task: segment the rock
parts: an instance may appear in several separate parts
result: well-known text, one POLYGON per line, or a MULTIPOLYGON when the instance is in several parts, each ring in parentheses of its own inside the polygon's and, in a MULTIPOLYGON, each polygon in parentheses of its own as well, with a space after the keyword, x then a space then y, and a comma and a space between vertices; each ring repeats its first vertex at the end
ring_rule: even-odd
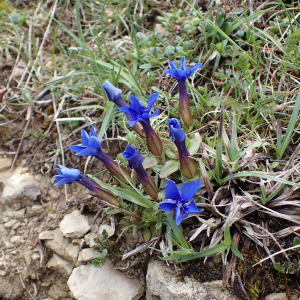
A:
POLYGON ((5 158, 0 158, 0 171, 3 172, 11 167, 12 161, 12 160, 5 158))
POLYGON ((37 253, 33 253, 31 259, 32 257, 33 262, 34 261, 38 259, 40 259, 40 255, 37 253))
POLYGON ((289 298, 287 297, 285 293, 272 293, 265 297, 265 300, 288 300, 288 299, 292 300, 296 300, 299 298, 295 295, 293 295, 289 298))
POLYGON ((2 270, 0 270, 0 276, 5 276, 6 275, 6 271, 2 270))
POLYGON ((4 224, 5 227, 10 228, 14 226, 14 225, 18 223, 18 220, 14 219, 11 220, 5 223, 4 224))
POLYGON ((55 299, 66 299, 64 298, 68 297, 68 292, 61 289, 58 285, 54 284, 49 288, 48 295, 48 296, 53 297, 55 299))
POLYGON ((84 237, 86 244, 92 248, 96 246, 98 244, 93 240, 98 237, 97 233, 90 233, 84 236, 84 237))
POLYGON ((30 266, 32 258, 32 250, 26 250, 24 253, 24 258, 27 266, 30 266))
MULTIPOLYGON (((47 239, 46 242, 46 246, 59 255, 65 259, 66 259, 72 262, 77 263, 77 260, 80 249, 79 245, 74 244, 70 243, 69 239, 64 238, 64 237, 61 231, 58 228, 54 230, 44 233, 44 237, 42 234, 42 238, 48 237, 49 238, 52 236, 54 237, 52 239, 47 239)), ((40 235, 44 232, 41 232, 39 236, 40 238, 40 235)))
POLYGON ((111 226, 104 224, 99 227, 99 230, 100 236, 105 228, 106 232, 107 230, 108 238, 112 236, 115 232, 115 229, 111 226))
POLYGON ((61 222, 60 225, 60 229, 63 233, 65 237, 76 238, 82 238, 86 233, 86 232, 90 230, 90 226, 86 217, 82 215, 81 215, 79 210, 74 210, 71 214, 67 214, 61 222))
POLYGON ((21 209, 17 211, 13 211, 13 215, 14 217, 19 219, 23 219, 25 214, 25 208, 21 209))
POLYGON ((47 268, 55 269, 57 271, 63 275, 69 275, 71 274, 74 267, 74 264, 56 254, 53 254, 53 255, 47 264, 47 268))
POLYGON ((0 174, 0 180, 4 185, 2 196, 0 199, 3 204, 11 201, 17 199, 28 199, 33 201, 37 199, 37 196, 41 195, 41 190, 38 183, 30 173, 28 173, 26 168, 19 167, 11 174, 7 173, 3 174, 4 173, 0 174))
POLYGON ((136 279, 130 279, 120 272, 114 269, 110 261, 106 261, 102 268, 96 268, 91 264, 78 267, 74 269, 68 281, 68 285, 74 297, 79 300, 102 300, 106 299, 113 300, 137 300, 144 294, 144 286, 136 279))
POLYGON ((39 233, 39 239, 42 240, 52 240, 54 237, 53 231, 43 231, 39 233))
POLYGON ((35 212, 37 214, 43 213, 45 209, 42 205, 33 205, 32 208, 33 212, 35 212))
POLYGON ((14 230, 18 228, 19 228, 19 227, 21 224, 21 222, 17 222, 12 228, 14 230))
POLYGON ((23 243, 26 241, 21 237, 23 236, 16 235, 18 236, 13 236, 10 240, 10 242, 15 243, 23 243))
POLYGON ((151 261, 148 265, 148 269, 146 279, 147 286, 146 295, 146 300, 156 300, 154 299, 167 300, 171 299, 175 300, 216 299, 229 300, 237 300, 238 298, 228 290, 222 288, 222 281, 216 281, 203 283, 199 283, 196 279, 185 277, 184 282, 179 280, 171 269, 165 266, 163 262, 157 261, 151 261))
POLYGON ((75 244, 70 243, 70 245, 69 243, 65 249, 65 257, 69 260, 71 259, 76 265, 80 249, 80 246, 75 244))
POLYGON ((95 258, 94 253, 97 252, 94 248, 84 248, 86 249, 82 249, 79 254, 78 259, 79 262, 85 261, 85 262, 93 260, 95 258))

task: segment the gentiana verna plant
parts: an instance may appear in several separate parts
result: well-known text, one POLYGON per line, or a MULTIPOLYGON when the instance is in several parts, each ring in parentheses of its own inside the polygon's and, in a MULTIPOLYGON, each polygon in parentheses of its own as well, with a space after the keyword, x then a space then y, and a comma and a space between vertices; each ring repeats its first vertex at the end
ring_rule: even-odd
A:
MULTIPOLYGON (((108 184, 103 182, 91 175, 86 176, 76 169, 72 169, 62 166, 57 170, 59 174, 55 176, 56 181, 55 186, 77 182, 88 188, 91 194, 119 213, 123 213, 125 218, 130 222, 134 232, 141 229, 146 242, 152 237, 161 236, 166 229, 165 225, 170 225, 174 234, 170 236, 170 240, 176 238, 176 242, 183 250, 181 258, 191 254, 199 255, 194 249, 190 249, 182 233, 182 225, 186 222, 192 222, 192 218, 203 213, 201 198, 201 177, 199 165, 189 152, 190 146, 194 149, 191 153, 195 153, 200 148, 191 143, 195 135, 191 132, 188 137, 184 129, 191 128, 192 118, 186 87, 186 79, 192 75, 202 64, 197 64, 192 68, 186 68, 186 61, 184 56, 181 60, 181 68, 177 69, 173 63, 169 62, 170 69, 164 71, 179 81, 179 110, 183 123, 174 118, 166 121, 168 126, 153 127, 150 122, 150 118, 157 118, 161 112, 158 108, 152 112, 152 108, 159 97, 158 93, 149 94, 147 107, 143 106, 135 96, 130 95, 130 107, 122 96, 122 90, 114 86, 108 81, 104 83, 103 87, 109 100, 115 103, 120 111, 124 113, 130 126, 140 135, 136 137, 134 145, 128 144, 122 155, 118 155, 118 160, 114 160, 101 150, 102 143, 94 127, 91 128, 90 135, 84 130, 81 131, 81 145, 70 145, 70 150, 76 152, 76 156, 90 156, 100 160, 115 179, 108 184), (160 132, 159 128, 163 128, 160 132)), ((230 245, 230 234, 228 244, 221 243, 213 253, 225 251, 230 245)), ((208 181, 204 176, 203 178, 206 186, 208 181)), ((94 265, 101 266, 102 262, 94 265)), ((160 124, 158 121, 152 124, 160 124)))
POLYGON ((188 129, 191 124, 192 126, 192 119, 191 110, 188 97, 186 83, 187 78, 188 78, 198 69, 203 65, 200 63, 196 64, 190 69, 191 68, 186 68, 186 58, 182 56, 181 61, 181 66, 179 69, 175 66, 173 62, 169 61, 168 63, 169 65, 169 69, 164 71, 164 72, 168 74, 178 81, 179 93, 179 111, 184 124, 188 129))

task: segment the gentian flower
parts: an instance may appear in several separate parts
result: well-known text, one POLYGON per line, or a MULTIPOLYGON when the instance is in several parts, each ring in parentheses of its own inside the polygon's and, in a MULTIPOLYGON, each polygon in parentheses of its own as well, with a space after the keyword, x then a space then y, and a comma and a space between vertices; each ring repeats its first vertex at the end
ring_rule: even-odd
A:
POLYGON ((84 175, 77 169, 71 169, 64 166, 58 165, 61 167, 56 169, 60 175, 56 175, 55 178, 57 180, 54 184, 54 186, 56 186, 64 184, 70 184, 74 182, 77 182, 81 184, 90 190, 91 195, 92 195, 108 202, 114 205, 118 205, 119 203, 118 199, 109 191, 100 187, 98 184, 84 175))
POLYGON ((149 118, 151 117, 155 117, 160 113, 159 109, 156 109, 154 113, 150 114, 151 109, 153 105, 156 101, 159 95, 160 94, 156 93, 149 96, 149 99, 147 108, 141 105, 137 98, 133 96, 130 96, 131 103, 130 107, 123 107, 119 108, 119 110, 130 116, 129 124, 132 128, 137 122, 140 122, 144 130, 146 138, 146 143, 149 150, 153 155, 157 156, 161 156, 163 148, 162 142, 155 132, 150 123, 149 118))
POLYGON ((178 120, 176 119, 171 119, 168 123, 169 128, 170 132, 170 137, 172 137, 172 140, 175 144, 178 150, 180 166, 180 170, 182 175, 190 179, 191 179, 195 176, 197 169, 197 165, 195 161, 191 158, 189 153, 187 149, 185 140, 186 138, 186 134, 183 129, 182 129, 178 120))
MULTIPOLYGON (((106 81, 103 85, 103 87, 109 100, 110 101, 114 102, 118 107, 121 107, 128 106, 128 105, 122 97, 122 90, 114 86, 108 81, 106 81)), ((141 136, 145 137, 142 126, 138 121, 133 127, 133 130, 141 136)), ((128 114, 127 115, 128 120, 130 118, 128 114)))
POLYGON ((165 199, 169 199, 171 200, 164 201, 159 204, 160 208, 168 213, 172 213, 175 217, 176 225, 180 225, 184 218, 187 218, 190 214, 195 213, 201 213, 203 210, 198 209, 194 200, 191 200, 200 187, 201 185, 201 180, 197 180, 188 182, 181 185, 181 193, 176 185, 172 180, 168 180, 165 189, 165 199))
POLYGON ((135 147, 128 145, 126 148, 125 152, 121 155, 128 160, 128 164, 129 168, 133 168, 136 172, 142 185, 144 189, 153 199, 157 199, 158 195, 157 189, 155 184, 154 183, 150 178, 146 172, 142 164, 144 159, 142 154, 140 151, 136 150, 135 151, 135 147))
POLYGON ((202 64, 200 63, 196 64, 190 69, 191 68, 186 68, 186 58, 182 56, 181 61, 181 68, 177 69, 173 62, 169 61, 168 63, 170 69, 166 70, 163 71, 168 74, 178 81, 179 89, 179 111, 183 121, 186 126, 189 127, 190 123, 191 123, 192 119, 189 101, 188 98, 186 86, 186 79, 190 77, 196 70, 202 66, 202 64))
POLYGON ((90 135, 84 130, 81 131, 81 135, 82 143, 81 145, 71 145, 69 150, 76 151, 76 156, 93 156, 101 161, 106 167, 111 174, 119 179, 125 183, 128 183, 128 180, 131 180, 130 172, 126 169, 122 167, 119 167, 117 163, 115 162, 101 150, 101 140, 97 136, 96 129, 92 127, 90 135))

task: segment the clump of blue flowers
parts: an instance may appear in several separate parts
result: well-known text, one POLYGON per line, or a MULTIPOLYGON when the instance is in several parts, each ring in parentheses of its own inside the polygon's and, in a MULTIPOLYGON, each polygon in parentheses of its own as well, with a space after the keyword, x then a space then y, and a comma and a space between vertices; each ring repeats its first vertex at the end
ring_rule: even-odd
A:
POLYGON ((162 224, 167 213, 172 214, 177 226, 185 219, 203 211, 197 207, 197 193, 201 188, 201 179, 195 177, 199 166, 191 156, 187 147, 187 135, 185 131, 192 126, 192 117, 186 87, 186 81, 196 70, 200 68, 202 64, 195 64, 193 68, 186 68, 186 61, 184 56, 181 60, 181 68, 177 69, 173 63, 169 61, 169 69, 164 71, 178 81, 179 89, 179 111, 183 124, 178 119, 171 119, 161 128, 167 128, 167 131, 159 132, 158 127, 152 126, 149 118, 157 118, 160 113, 159 107, 152 111, 152 109, 159 97, 159 93, 154 93, 149 96, 147 106, 143 106, 135 96, 129 95, 130 106, 122 95, 122 90, 116 87, 107 80, 103 85, 107 98, 118 106, 118 109, 126 115, 129 124, 138 135, 134 145, 127 144, 122 156, 118 156, 119 160, 114 160, 102 150, 102 143, 97 134, 95 127, 91 127, 90 134, 85 130, 81 130, 81 144, 69 146, 70 150, 75 152, 76 156, 94 157, 101 162, 109 173, 119 181, 113 181, 109 184, 104 183, 96 178, 86 176, 76 169, 70 169, 62 165, 57 170, 55 186, 66 184, 80 183, 88 189, 92 195, 101 199, 109 206, 113 207, 118 206, 133 217, 129 219, 138 230, 147 226, 159 236, 162 232, 162 224), (173 144, 176 153, 173 158, 172 164, 174 164, 174 157, 177 159, 174 176, 167 170, 168 177, 166 182, 161 181, 160 170, 166 170, 170 159, 164 146, 173 144), (168 135, 172 141, 168 140, 168 135), (165 188, 160 187, 165 184, 165 188))

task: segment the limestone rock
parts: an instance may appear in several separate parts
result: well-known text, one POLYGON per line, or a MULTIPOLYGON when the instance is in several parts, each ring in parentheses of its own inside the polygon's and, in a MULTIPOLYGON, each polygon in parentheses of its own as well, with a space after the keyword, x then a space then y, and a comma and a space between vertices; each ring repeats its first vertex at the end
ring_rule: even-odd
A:
POLYGON ((35 212, 37 214, 43 213, 45 209, 44 208, 42 205, 33 205, 32 208, 33 212, 35 212))
POLYGON ((3 182, 4 186, 2 194, 1 201, 4 204, 11 201, 19 198, 23 198, 28 199, 33 201, 37 199, 37 196, 41 195, 41 190, 39 184, 31 174, 27 172, 26 168, 19 167, 15 169, 15 171, 11 174, 7 172, 0 174, 0 181, 3 182))
POLYGON ((82 215, 81 215, 79 210, 74 210, 71 214, 67 214, 61 222, 60 225, 60 229, 63 233, 65 237, 76 238, 80 238, 84 236, 89 229, 90 231, 90 226, 86 217, 82 215))
POLYGON ((0 294, 2 299, 7 299, 12 300, 22 299, 22 296, 24 288, 22 286, 19 275, 18 277, 16 274, 12 279, 10 276, 10 278, 6 276, 0 277, 0 294))
POLYGON ((228 290, 222 288, 222 281, 216 281, 204 283, 200 283, 196 280, 192 278, 185 278, 184 282, 178 280, 178 279, 172 270, 164 265, 164 263, 159 261, 151 261, 148 265, 148 269, 146 279, 147 284, 146 297, 147 300, 153 300, 157 299, 164 300, 184 300, 207 299, 237 300, 239 299, 228 290))
POLYGON ((96 268, 91 264, 78 267, 74 269, 68 281, 68 285, 75 298, 79 300, 107 300, 105 299, 114 300, 137 300, 144 294, 144 286, 136 279, 129 279, 122 273, 114 269, 110 261, 106 261, 102 268, 96 268))
POLYGON ((74 267, 74 264, 64 259, 58 255, 57 254, 53 254, 53 255, 47 264, 47 268, 55 269, 57 271, 63 275, 69 275, 71 274, 74 267))
POLYGON ((294 295, 289 298, 286 295, 286 293, 272 293, 265 297, 265 300, 289 300, 287 299, 294 300, 298 300, 298 297, 295 295, 294 295))
POLYGON ((8 228, 14 227, 16 223, 17 225, 18 221, 19 220, 13 219, 9 221, 5 223, 4 222, 4 226, 8 228))
POLYGON ((90 233, 84 236, 85 242, 86 244, 92 248, 96 246, 98 244, 93 240, 98 237, 97 233, 90 233))
POLYGON ((51 231, 45 230, 47 231, 43 231, 39 233, 39 239, 42 240, 52 240, 54 237, 53 231, 51 231))
POLYGON ((94 259, 95 259, 94 253, 98 251, 93 248, 84 248, 86 249, 82 249, 79 254, 78 259, 79 262, 86 261, 84 262, 90 261, 94 259))

